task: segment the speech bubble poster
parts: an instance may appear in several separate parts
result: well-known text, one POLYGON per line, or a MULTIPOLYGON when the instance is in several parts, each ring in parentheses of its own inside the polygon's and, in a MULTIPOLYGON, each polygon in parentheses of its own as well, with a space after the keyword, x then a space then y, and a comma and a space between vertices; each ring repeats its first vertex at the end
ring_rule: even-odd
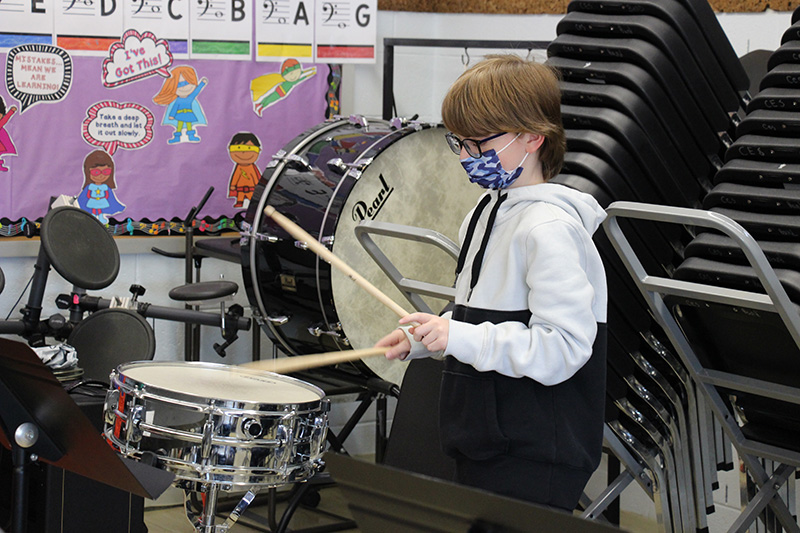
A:
POLYGON ((230 140, 245 132, 259 139, 262 167, 294 138, 337 112, 340 71, 333 65, 302 62, 304 69, 316 68, 317 74, 298 84, 285 98, 265 108, 260 115, 253 112, 251 81, 281 71, 282 63, 217 59, 186 59, 172 54, 169 41, 145 29, 127 29, 114 38, 103 56, 80 55, 55 45, 25 44, 0 52, 0 65, 4 65, 5 81, 0 87, 0 236, 14 236, 7 228, 44 217, 52 199, 63 195, 80 201, 82 207, 113 227, 128 230, 140 221, 164 224, 184 218, 211 186, 215 189, 200 215, 216 220, 234 219, 244 213, 241 199, 228 195, 231 176, 230 140))

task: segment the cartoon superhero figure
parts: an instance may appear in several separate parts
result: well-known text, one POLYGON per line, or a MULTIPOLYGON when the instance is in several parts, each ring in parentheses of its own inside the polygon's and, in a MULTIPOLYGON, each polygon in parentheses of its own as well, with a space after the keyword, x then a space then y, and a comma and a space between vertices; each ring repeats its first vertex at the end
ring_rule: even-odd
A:
POLYGON ((264 109, 287 96, 294 87, 316 74, 316 66, 303 70, 302 65, 295 59, 285 59, 282 64, 280 73, 273 73, 258 77, 251 81, 251 91, 256 114, 261 116, 264 109))
POLYGON ((233 136, 229 145, 229 154, 231 159, 236 165, 230 179, 228 197, 236 199, 234 207, 239 208, 244 207, 244 200, 251 200, 255 187, 261 178, 256 162, 260 154, 260 141, 254 134, 247 132, 240 132, 233 136))
POLYGON ((108 224, 107 216, 124 211, 125 206, 118 201, 114 193, 116 186, 114 178, 114 163, 112 158, 105 152, 101 150, 96 150, 87 155, 83 164, 85 178, 82 190, 78 197, 79 207, 85 211, 90 212, 103 224, 108 224))
MULTIPOLYGON (((7 154, 17 154, 16 149, 8 133, 5 129, 6 124, 17 110, 13 105, 7 112, 4 100, 0 96, 0 156, 7 154)), ((0 158, 0 172, 4 172, 10 169, 4 165, 2 158, 0 158)))
POLYGON ((162 124, 174 126, 175 130, 172 138, 167 141, 171 145, 182 141, 182 132, 185 126, 187 140, 192 143, 201 141, 193 127, 207 124, 206 118, 197 98, 202 89, 207 85, 208 81, 204 76, 199 83, 196 71, 190 66, 179 66, 172 69, 169 78, 165 80, 160 91, 153 99, 156 104, 167 106, 162 124))

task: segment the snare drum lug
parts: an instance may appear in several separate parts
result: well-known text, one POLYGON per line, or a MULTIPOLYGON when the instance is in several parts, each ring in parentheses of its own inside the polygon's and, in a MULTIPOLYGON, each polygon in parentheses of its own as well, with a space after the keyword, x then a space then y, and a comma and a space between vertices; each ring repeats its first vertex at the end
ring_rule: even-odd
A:
POLYGON ((115 423, 115 412, 119 403, 119 396, 120 394, 118 389, 114 389, 108 391, 106 395, 104 413, 104 417, 105 423, 110 425, 115 423))
POLYGON ((132 408, 126 424, 126 443, 137 442, 141 441, 142 433, 139 427, 144 418, 144 407, 140 405, 132 408))
POLYGON ((200 456, 204 464, 207 462, 210 457, 212 445, 212 441, 214 432, 214 424, 212 420, 208 418, 203 427, 203 434, 200 452, 200 456))

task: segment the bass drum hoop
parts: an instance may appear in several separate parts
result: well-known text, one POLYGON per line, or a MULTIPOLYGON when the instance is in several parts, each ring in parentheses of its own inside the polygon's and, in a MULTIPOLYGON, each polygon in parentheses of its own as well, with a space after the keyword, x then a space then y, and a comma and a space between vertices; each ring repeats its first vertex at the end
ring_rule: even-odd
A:
MULTIPOLYGON (((257 206, 257 218, 254 218, 248 237, 250 241, 249 260, 251 265, 256 265, 257 246, 255 244, 259 225, 256 221, 260 221, 269 196, 276 182, 282 175, 283 171, 287 164, 287 156, 295 155, 316 139, 320 135, 349 123, 347 120, 337 120, 329 123, 320 128, 305 133, 302 140, 283 155, 284 159, 280 161, 271 169, 272 173, 257 206)), ((257 311, 261 317, 261 323, 265 323, 274 336, 289 355, 299 355, 283 335, 266 316, 266 309, 260 290, 253 290, 253 294, 256 300, 257 311)), ((257 269, 250 267, 250 274, 253 287, 259 287, 259 281, 257 277, 257 269)), ((317 267, 317 284, 319 284, 318 273, 319 269, 317 267)))

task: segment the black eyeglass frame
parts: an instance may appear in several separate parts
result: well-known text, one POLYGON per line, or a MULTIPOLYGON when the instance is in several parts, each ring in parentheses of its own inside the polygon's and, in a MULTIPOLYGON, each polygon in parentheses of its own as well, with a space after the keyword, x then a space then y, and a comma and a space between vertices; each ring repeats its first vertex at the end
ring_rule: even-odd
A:
POLYGON ((462 148, 473 158, 479 158, 483 156, 481 145, 482 144, 506 134, 506 132, 495 134, 480 140, 468 138, 461 139, 450 131, 445 134, 445 139, 452 152, 459 156, 462 148), (474 143, 477 153, 466 143, 474 143))

